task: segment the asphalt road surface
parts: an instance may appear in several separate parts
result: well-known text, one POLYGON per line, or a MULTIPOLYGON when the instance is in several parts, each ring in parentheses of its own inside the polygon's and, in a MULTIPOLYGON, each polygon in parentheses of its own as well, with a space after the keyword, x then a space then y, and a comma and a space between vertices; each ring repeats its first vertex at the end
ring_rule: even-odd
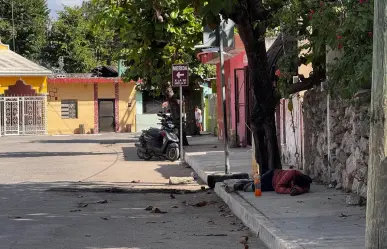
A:
POLYGON ((1 204, 0 209, 0 249, 11 249, 154 249, 158 248, 173 249, 218 249, 266 248, 237 218, 232 215, 226 205, 211 191, 206 191, 194 194, 180 194, 174 195, 153 193, 149 194, 125 194, 82 192, 53 192, 42 189, 40 185, 2 185, 0 189, 1 204), (241 242, 246 240, 244 236, 248 237, 247 246, 241 242))

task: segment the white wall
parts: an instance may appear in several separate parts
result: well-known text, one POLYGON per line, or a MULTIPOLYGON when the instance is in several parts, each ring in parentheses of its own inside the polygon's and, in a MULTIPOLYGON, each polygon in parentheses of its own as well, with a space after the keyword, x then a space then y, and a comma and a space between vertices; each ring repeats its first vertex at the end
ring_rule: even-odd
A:
POLYGON ((283 166, 293 166, 298 169, 303 169, 303 156, 302 152, 303 144, 303 127, 302 106, 303 94, 301 93, 293 97, 292 100, 282 99, 280 106, 280 128, 278 132, 280 132, 281 155, 283 166), (289 111, 288 106, 289 101, 292 101, 293 105, 293 119, 292 117, 292 113, 289 111), (293 129, 293 124, 292 119, 294 122, 294 132, 293 129), (296 153, 298 153, 298 159, 297 161, 296 153))

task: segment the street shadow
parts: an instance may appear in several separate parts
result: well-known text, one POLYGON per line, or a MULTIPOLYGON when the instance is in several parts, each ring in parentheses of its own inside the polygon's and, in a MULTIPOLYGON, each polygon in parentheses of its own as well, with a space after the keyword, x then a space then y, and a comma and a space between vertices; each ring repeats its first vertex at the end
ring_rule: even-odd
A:
POLYGON ((179 163, 171 164, 158 164, 159 168, 155 169, 155 171, 160 173, 165 179, 169 179, 171 177, 190 177, 192 172, 193 172, 191 167, 189 167, 183 164, 177 164, 179 163))
POLYGON ((83 152, 45 152, 32 151, 28 152, 4 152, 0 153, 0 158, 28 158, 45 157, 74 156, 87 156, 92 155, 90 156, 97 155, 115 155, 115 153, 103 153, 83 152))
MULTIPOLYGON (((171 162, 165 159, 161 158, 152 158, 151 162, 159 162, 161 163, 157 164, 158 168, 155 169, 155 171, 161 174, 165 179, 169 179, 171 177, 189 177, 191 176, 192 168, 185 164, 181 164, 177 162, 171 162)), ((124 160, 130 162, 140 161, 144 161, 143 159, 139 159, 137 155, 137 148, 133 147, 122 147, 123 154, 124 156, 124 160)))
POLYGON ((34 143, 53 144, 114 144, 129 143, 133 143, 138 141, 138 138, 130 138, 126 139, 60 139, 40 140, 32 141, 29 143, 34 143))
MULTIPOLYGON (((129 162, 138 161, 146 161, 143 159, 138 158, 137 153, 137 148, 135 147, 122 147, 123 155, 125 161, 131 161, 129 162)), ((166 161, 166 159, 164 158, 154 157, 149 161, 166 161)))

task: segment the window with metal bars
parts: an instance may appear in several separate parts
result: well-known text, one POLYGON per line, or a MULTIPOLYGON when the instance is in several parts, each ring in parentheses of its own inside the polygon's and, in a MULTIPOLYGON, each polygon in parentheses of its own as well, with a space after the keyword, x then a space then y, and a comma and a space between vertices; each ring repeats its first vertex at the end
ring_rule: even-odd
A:
POLYGON ((61 103, 61 118, 64 119, 77 119, 78 117, 78 104, 77 100, 62 100, 61 103))

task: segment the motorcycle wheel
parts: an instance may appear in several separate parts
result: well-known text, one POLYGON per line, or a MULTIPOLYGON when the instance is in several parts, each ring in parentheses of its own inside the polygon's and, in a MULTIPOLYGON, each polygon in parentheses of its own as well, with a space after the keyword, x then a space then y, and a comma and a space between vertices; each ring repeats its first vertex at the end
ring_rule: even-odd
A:
POLYGON ((143 159, 146 161, 150 161, 151 160, 153 156, 151 154, 147 153, 143 153, 144 157, 143 159))
POLYGON ((166 153, 166 157, 169 161, 173 162, 179 159, 180 154, 179 152, 179 148, 173 147, 168 147, 166 153))
POLYGON ((141 149, 137 149, 137 155, 139 159, 146 159, 144 157, 144 153, 141 151, 139 150, 141 149))

